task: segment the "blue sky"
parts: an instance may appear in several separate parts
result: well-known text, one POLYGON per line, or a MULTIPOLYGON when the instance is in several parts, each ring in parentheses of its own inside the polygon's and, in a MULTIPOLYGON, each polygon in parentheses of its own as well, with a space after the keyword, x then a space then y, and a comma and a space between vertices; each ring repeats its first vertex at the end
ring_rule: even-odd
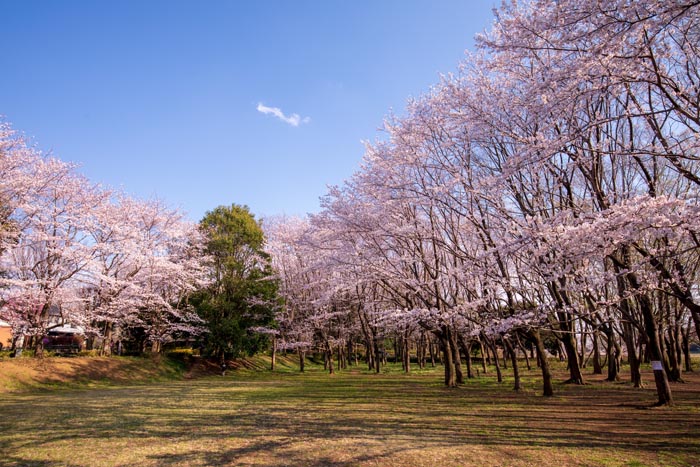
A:
POLYGON ((421 95, 439 80, 439 74, 455 71, 466 50, 473 47, 473 35, 490 27, 494 2, 486 0, 458 0, 174 1, 6 1, 2 2, 3 71, 0 75, 0 114, 45 152, 80 165, 81 171, 93 181, 120 188, 138 198, 158 197, 186 211, 193 221, 221 204, 246 204, 259 216, 281 214, 296 215, 316 211, 328 184, 340 184, 357 169, 363 153, 361 141, 379 138, 378 128, 391 109, 400 114, 408 98, 421 95))

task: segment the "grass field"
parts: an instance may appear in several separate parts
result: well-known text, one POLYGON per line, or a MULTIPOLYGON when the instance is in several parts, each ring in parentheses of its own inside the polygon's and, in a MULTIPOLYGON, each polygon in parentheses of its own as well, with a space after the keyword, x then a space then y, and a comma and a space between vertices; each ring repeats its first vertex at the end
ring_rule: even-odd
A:
POLYGON ((526 390, 516 395, 507 381, 499 386, 492 375, 482 376, 455 390, 442 387, 440 368, 404 375, 397 368, 376 376, 357 368, 329 376, 313 365, 303 376, 286 367, 275 373, 267 371, 232 371, 227 375, 126 385, 121 383, 80 389, 71 388, 6 392, 0 400, 0 466, 140 466, 199 465, 410 466, 700 466, 700 374, 686 374, 687 384, 674 384, 675 407, 650 409, 656 397, 652 388, 637 391, 626 384, 612 384, 590 377, 588 386, 559 385, 555 398, 540 397, 536 370, 525 374, 526 390))

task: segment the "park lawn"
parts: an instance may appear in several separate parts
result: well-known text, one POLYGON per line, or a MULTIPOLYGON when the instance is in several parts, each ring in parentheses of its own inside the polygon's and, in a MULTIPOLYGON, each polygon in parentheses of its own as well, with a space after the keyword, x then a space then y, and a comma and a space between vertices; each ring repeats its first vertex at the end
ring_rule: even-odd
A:
POLYGON ((590 376, 588 386, 557 385, 554 399, 539 396, 538 370, 525 371, 525 391, 514 393, 508 380, 499 385, 491 372, 456 389, 442 387, 440 368, 402 374, 397 367, 376 376, 358 367, 329 376, 313 365, 302 375, 286 367, 277 372, 240 370, 222 376, 92 388, 36 390, 3 394, 0 403, 0 466, 119 466, 216 465, 259 466, 297 465, 320 466, 692 466, 700 460, 700 374, 686 374, 687 384, 673 384, 676 406, 669 408, 650 408, 656 399, 650 374, 644 374, 651 387, 639 390, 622 383, 611 384, 590 376))

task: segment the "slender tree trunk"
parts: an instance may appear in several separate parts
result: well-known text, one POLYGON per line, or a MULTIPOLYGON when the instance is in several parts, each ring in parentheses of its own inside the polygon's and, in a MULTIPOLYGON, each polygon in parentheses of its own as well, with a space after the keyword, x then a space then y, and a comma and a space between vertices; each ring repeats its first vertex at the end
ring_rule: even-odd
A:
POLYGON ((572 333, 568 333, 563 335, 561 339, 566 355, 570 375, 570 379, 566 382, 580 385, 584 384, 584 381, 580 366, 579 367, 578 353, 576 349, 575 339, 572 333))
POLYGON ((425 339, 425 335, 423 330, 421 330, 418 341, 416 350, 417 356, 417 361, 420 369, 425 368, 426 358, 425 339))
POLYGON ((682 329, 682 348, 684 357, 685 369, 686 372, 691 372, 693 371, 692 367, 690 351, 690 337, 689 339, 690 331, 690 324, 688 326, 682 329))
POLYGON ((676 353, 677 341, 676 336, 674 332, 673 325, 670 325, 666 331, 666 342, 665 342, 667 351, 669 368, 668 377, 671 382, 683 382, 680 363, 677 352, 676 353))
POLYGON ((506 348, 510 356, 513 371, 514 381, 514 390, 519 392, 521 389, 521 382, 517 357, 515 350, 508 338, 503 338, 504 347, 506 348))
POLYGON ((444 331, 439 334, 439 339, 443 356, 444 368, 444 375, 445 385, 448 387, 456 387, 456 377, 454 369, 453 356, 450 344, 450 340, 444 331))
POLYGON ((330 375, 333 375, 335 371, 334 369, 333 354, 332 350, 328 341, 326 341, 325 346, 325 350, 327 365, 327 371, 328 369, 330 375))
POLYGON ((305 370, 305 351, 304 351, 300 349, 298 350, 299 362, 299 369, 302 374, 305 370))
POLYGON ((464 338, 462 336, 458 336, 458 343, 462 351, 465 355, 467 370, 467 378, 474 378, 472 363, 471 352, 472 342, 470 341, 465 342, 464 338))
POLYGON ((636 352, 635 339, 635 334, 632 325, 627 321, 623 321, 623 336, 626 345, 628 356, 628 360, 630 368, 630 373, 631 381, 635 388, 643 388, 643 383, 640 369, 641 365, 641 362, 636 352))
POLYGON ((600 352, 600 344, 599 342, 600 338, 600 334, 599 329, 595 328, 592 335, 593 355, 593 374, 601 375, 602 373, 601 357, 600 352))
POLYGON ((522 350, 525 360, 528 371, 531 370, 530 358, 528 357, 528 353, 526 348, 524 346, 518 334, 516 334, 516 338, 517 346, 522 350))
POLYGON ((621 350, 611 326, 605 330, 607 341, 607 360, 608 368, 606 381, 615 382, 619 381, 619 373, 620 365, 619 365, 621 350))
MULTIPOLYGON (((645 329, 647 334, 649 347, 651 352, 652 362, 658 398, 657 405, 672 405, 673 401, 671 391, 666 372, 664 368, 664 361, 659 340, 657 326, 652 310, 651 304, 649 298, 642 294, 639 299, 640 306, 644 320, 645 329)), ((633 283, 633 288, 638 290, 640 287, 633 283)))
POLYGON ((455 369, 455 374, 456 384, 460 385, 464 384, 464 375, 462 370, 461 359, 459 348, 457 344, 457 341, 454 330, 448 330, 449 342, 450 346, 455 369))
POLYGON ((553 396, 554 393, 553 388, 551 372, 543 342, 540 336, 539 330, 535 329, 530 331, 530 336, 533 340, 542 372, 543 382, 543 395, 547 397, 553 396))
MULTIPOLYGON (((354 348, 354 344, 352 338, 349 338, 346 343, 346 362, 347 366, 348 366, 352 365, 353 360, 352 360, 355 356, 354 348)), ((355 361, 356 363, 356 358, 355 361)))
POLYGON ((497 382, 502 384, 503 379, 499 361, 495 339, 491 339, 484 336, 484 340, 486 344, 490 349, 493 356, 493 360, 497 376, 497 382))
POLYGON ((402 352, 403 360, 403 365, 405 373, 409 374, 411 370, 410 365, 410 340, 408 336, 409 335, 405 335, 403 339, 403 348, 402 352))
POLYGON ((428 340, 427 346, 428 345, 429 352, 431 361, 431 366, 433 369, 436 365, 435 357, 435 353, 432 340, 428 334, 427 340, 428 340))
POLYGON ((485 345, 484 344, 484 340, 480 336, 479 341, 480 350, 481 354, 481 358, 482 370, 484 374, 487 374, 487 364, 488 352, 485 345))
POLYGON ((399 339, 398 337, 394 337, 393 341, 394 357, 394 364, 398 363, 399 355, 400 352, 399 347, 399 339))
POLYGON ((584 323, 579 320, 581 328, 580 339, 579 358, 578 362, 581 369, 586 369, 586 358, 587 338, 587 334, 584 323))
POLYGON ((271 371, 275 370, 276 363, 277 345, 277 340, 275 336, 273 336, 272 339, 271 363, 270 367, 271 371))
POLYGON ((373 344, 375 352, 374 359, 375 367, 375 371, 378 375, 379 374, 381 370, 382 358, 379 345, 378 344, 377 339, 375 336, 373 344))

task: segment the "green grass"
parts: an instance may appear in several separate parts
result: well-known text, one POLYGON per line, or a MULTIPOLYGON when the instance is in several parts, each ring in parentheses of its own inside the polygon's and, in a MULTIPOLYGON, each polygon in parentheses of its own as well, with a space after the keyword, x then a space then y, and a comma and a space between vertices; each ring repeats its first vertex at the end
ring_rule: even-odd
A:
POLYGON ((525 392, 513 393, 510 380, 498 385, 492 372, 453 390, 442 386, 440 368, 416 371, 406 376, 393 366, 378 376, 357 366, 330 377, 313 364, 301 375, 290 360, 283 360, 275 373, 254 368, 268 366, 264 357, 246 369, 229 372, 226 377, 211 377, 182 381, 163 381, 132 385, 5 394, 0 401, 0 466, 157 466, 180 465, 431 466, 684 466, 697 465, 700 451, 700 381, 696 378, 684 385, 673 385, 676 407, 649 409, 654 400, 653 389, 635 390, 628 385, 593 382, 587 386, 557 385, 554 399, 539 396, 538 371, 524 372, 525 392))

